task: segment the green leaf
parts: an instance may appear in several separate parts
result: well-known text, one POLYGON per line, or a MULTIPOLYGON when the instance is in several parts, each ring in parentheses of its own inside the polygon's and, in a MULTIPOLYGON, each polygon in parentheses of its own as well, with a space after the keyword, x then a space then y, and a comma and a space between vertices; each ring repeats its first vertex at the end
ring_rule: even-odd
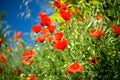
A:
POLYGON ((53 21, 56 22, 60 23, 64 21, 64 20, 61 16, 60 18, 60 14, 57 12, 56 12, 51 16, 50 16, 53 21))
POLYGON ((98 0, 94 0, 90 2, 94 5, 100 5, 100 2, 98 0))

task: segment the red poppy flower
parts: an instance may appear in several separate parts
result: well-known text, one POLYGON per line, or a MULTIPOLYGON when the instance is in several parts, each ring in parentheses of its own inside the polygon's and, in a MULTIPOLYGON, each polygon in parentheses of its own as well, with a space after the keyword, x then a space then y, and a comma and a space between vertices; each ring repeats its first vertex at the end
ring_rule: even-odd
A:
POLYGON ((39 33, 41 30, 41 26, 39 25, 34 26, 32 28, 32 32, 39 33))
POLYGON ((52 23, 50 17, 49 19, 49 15, 48 17, 45 13, 41 12, 39 15, 42 23, 43 24, 46 26, 50 26, 51 24, 52 23))
POLYGON ((56 39, 55 40, 59 41, 63 38, 64 34, 61 32, 57 32, 59 33, 56 33, 52 36, 56 39))
POLYGON ((48 26, 48 28, 51 33, 54 32, 55 28, 56 30, 56 26, 50 25, 52 26, 48 26))
POLYGON ((51 36, 50 37, 49 35, 48 39, 47 39, 50 44, 53 39, 51 36))
POLYGON ((86 62, 89 64, 93 63, 93 64, 95 67, 98 63, 98 58, 96 57, 94 57, 86 62))
POLYGON ((30 80, 37 80, 37 77, 32 75, 27 79, 30 80))
POLYGON ((64 10, 62 11, 67 10, 68 10, 68 7, 67 6, 69 5, 65 4, 61 4, 61 6, 60 10, 64 10))
POLYGON ((62 32, 58 32, 58 33, 53 34, 53 36, 49 36, 48 38, 48 42, 51 42, 49 43, 58 41, 62 40, 62 39, 64 35, 62 32))
POLYGON ((33 63, 35 54, 36 54, 35 51, 31 50, 24 52, 23 55, 22 62, 27 65, 29 66, 30 65, 33 63))
POLYGON ((7 62, 6 59, 6 55, 4 53, 0 55, 0 62, 4 64, 8 63, 7 62))
POLYGON ((51 34, 50 33, 49 29, 45 28, 41 28, 41 33, 46 37, 47 37, 51 34))
POLYGON ((36 52, 32 50, 30 50, 25 52, 24 51, 23 56, 27 57, 30 56, 35 56, 36 52))
POLYGON ((34 61, 34 57, 23 57, 22 60, 22 62, 26 65, 30 66, 33 62, 34 61))
POLYGON ((21 69, 17 69, 16 72, 17 72, 17 76, 20 76, 21 72, 22 73, 21 69))
POLYGON ((67 70, 68 73, 71 74, 78 72, 83 72, 84 68, 83 66, 76 62, 75 63, 69 66, 67 70))
POLYGON ((93 57, 91 61, 94 65, 95 67, 98 63, 98 60, 95 56, 94 59, 93 57))
POLYGON ((78 8, 77 11, 78 15, 81 11, 80 8, 78 8))
POLYGON ((13 47, 8 47, 7 50, 9 52, 11 52, 13 49, 13 47))
POLYGON ((72 15, 70 12, 61 11, 60 14, 61 17, 65 20, 66 20, 66 21, 71 19, 72 15))
POLYGON ((97 21, 100 20, 101 16, 97 15, 96 18, 97 21))
POLYGON ((85 19, 87 20, 88 19, 88 15, 84 16, 85 19))
POLYGON ((57 0, 53 2, 53 7, 61 8, 59 7, 61 7, 60 0, 57 0))
POLYGON ((112 26, 113 31, 118 35, 120 35, 120 28, 116 26, 112 26))
POLYGON ((53 34, 53 35, 48 37, 48 42, 52 43, 50 42, 56 42, 62 40, 64 35, 62 32, 60 32, 53 34))
POLYGON ((98 38, 104 35, 105 34, 103 30, 102 29, 96 30, 95 29, 90 31, 90 35, 95 38, 98 38))
POLYGON ((42 36, 38 36, 36 39, 37 42, 43 43, 45 40, 45 36, 43 34, 42 36))
POLYGON ((1 69, 0 67, 0 73, 4 72, 3 71, 2 67, 1 69))
POLYGON ((16 36, 12 39, 17 40, 21 38, 22 36, 22 32, 19 31, 20 32, 17 32, 16 36))
POLYGON ((55 49, 60 51, 65 49, 66 47, 67 49, 68 41, 67 39, 63 39, 65 40, 57 41, 54 45, 54 47, 55 49))
POLYGON ((81 18, 79 18, 78 21, 83 22, 83 19, 81 18))
POLYGON ((2 43, 2 39, 0 37, 0 47, 2 43))
POLYGON ((81 11, 79 8, 75 10, 74 10, 73 14, 74 12, 74 16, 75 15, 79 14, 81 11))

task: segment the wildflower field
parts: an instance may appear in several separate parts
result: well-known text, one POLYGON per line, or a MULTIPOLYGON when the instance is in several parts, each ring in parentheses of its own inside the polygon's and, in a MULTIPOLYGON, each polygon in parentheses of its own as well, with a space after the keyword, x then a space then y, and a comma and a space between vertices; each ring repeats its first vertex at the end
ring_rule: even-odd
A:
POLYGON ((15 34, 10 40, 5 39, 4 36, 0 36, 0 80, 120 80, 120 24, 120 1, 118 0, 55 0, 49 3, 51 4, 51 5, 54 9, 54 13, 50 16, 49 16, 44 12, 42 12, 38 13, 39 20, 40 22, 39 23, 32 26, 31 31, 31 39, 34 39, 34 43, 33 41, 34 47, 30 46, 21 38, 23 33, 20 31, 16 33, 15 34), (15 45, 13 46, 9 46, 7 45, 11 43, 15 45))

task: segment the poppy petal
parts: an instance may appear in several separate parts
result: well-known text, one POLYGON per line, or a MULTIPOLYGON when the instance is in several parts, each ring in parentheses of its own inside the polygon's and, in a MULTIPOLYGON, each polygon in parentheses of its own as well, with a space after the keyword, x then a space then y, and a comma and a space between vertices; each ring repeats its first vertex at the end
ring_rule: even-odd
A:
POLYGON ((112 28, 114 32, 118 35, 120 35, 120 28, 116 26, 113 26, 112 28))
POLYGON ((37 42, 43 43, 45 40, 45 36, 43 34, 42 36, 38 36, 36 39, 37 42))
POLYGON ((4 64, 8 63, 7 62, 6 59, 6 55, 5 54, 1 54, 0 57, 0 62, 4 64))
POLYGON ((41 26, 40 25, 36 25, 32 27, 32 32, 37 33, 39 33, 41 30, 41 26))
POLYGON ((67 71, 70 75, 71 74, 78 72, 83 72, 84 68, 83 66, 76 62, 72 64, 68 67, 67 71))
POLYGON ((95 29, 90 31, 90 35, 95 38, 99 38, 105 34, 103 30, 101 29, 97 30, 95 29))
POLYGON ((34 57, 23 57, 22 60, 22 62, 26 65, 30 66, 33 62, 34 61, 34 57))
POLYGON ((48 18, 50 17, 45 14, 47 13, 42 12, 39 14, 42 24, 44 24, 46 26, 50 26, 52 22, 50 18, 48 18))
POLYGON ((65 12, 61 11, 60 14, 61 17, 65 20, 66 20, 66 21, 71 19, 72 15, 70 12, 65 12))
POLYGON ((41 28, 41 33, 46 37, 50 36, 50 32, 49 29, 45 28, 41 28))
POLYGON ((65 49, 66 47, 67 49, 68 41, 69 40, 65 39, 61 41, 57 41, 54 46, 54 47, 56 50, 60 50, 60 51, 65 49))
POLYGON ((59 33, 56 33, 52 36, 55 37, 55 40, 59 41, 63 38, 64 34, 61 32, 57 32, 59 33))
POLYGON ((56 30, 56 26, 50 25, 52 26, 48 26, 48 28, 51 33, 54 32, 55 28, 56 30))

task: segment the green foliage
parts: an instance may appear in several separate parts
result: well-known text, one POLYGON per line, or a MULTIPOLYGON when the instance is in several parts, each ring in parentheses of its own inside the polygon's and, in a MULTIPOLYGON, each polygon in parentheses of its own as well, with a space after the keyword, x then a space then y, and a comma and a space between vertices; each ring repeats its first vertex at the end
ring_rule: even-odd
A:
MULTIPOLYGON (((111 0, 81 0, 61 0, 65 3, 71 2, 70 3, 69 8, 71 8, 72 17, 69 21, 65 21, 60 15, 58 9, 55 10, 54 14, 50 16, 50 17, 57 26, 55 31, 51 35, 55 33, 56 32, 63 32, 64 34, 64 38, 68 38, 68 47, 64 50, 60 51, 56 50, 52 44, 47 41, 48 39, 43 43, 34 42, 34 48, 32 45, 32 47, 27 44, 21 39, 14 41, 9 42, 9 43, 14 42, 13 50, 9 52, 5 49, 9 48, 3 45, 5 44, 2 44, 2 49, 3 49, 1 53, 5 53, 7 58, 7 64, 4 64, 0 63, 0 67, 2 67, 4 71, 0 74, 0 79, 3 80, 10 80, 8 79, 17 80, 26 80, 31 74, 37 76, 38 80, 119 80, 120 78, 120 68, 119 70, 120 62, 120 36, 115 33, 110 25, 112 24, 120 26, 120 14, 118 8, 119 4, 119 0, 114 0, 112 3, 111 0), (22 63, 22 59, 23 55, 24 52, 31 49, 35 51, 36 53, 33 64, 29 66, 22 63), (84 66, 84 71, 71 74, 68 73, 67 70, 70 65, 76 62, 77 62, 84 66), (90 31, 95 29, 98 30, 98 29, 102 29, 104 31, 104 35, 101 36, 96 38, 92 36, 90 31), (75 9, 80 9, 80 13, 76 15, 74 14, 74 10, 77 10, 75 9), (23 43, 22 47, 18 47, 18 43, 23 43), (18 69, 22 70, 21 71, 20 75, 18 77, 18 69), (98 19, 95 17, 99 17, 98 19), (83 20, 78 20, 81 19, 83 20)), ((35 39, 36 34, 31 33, 33 34, 32 38, 35 39)))

